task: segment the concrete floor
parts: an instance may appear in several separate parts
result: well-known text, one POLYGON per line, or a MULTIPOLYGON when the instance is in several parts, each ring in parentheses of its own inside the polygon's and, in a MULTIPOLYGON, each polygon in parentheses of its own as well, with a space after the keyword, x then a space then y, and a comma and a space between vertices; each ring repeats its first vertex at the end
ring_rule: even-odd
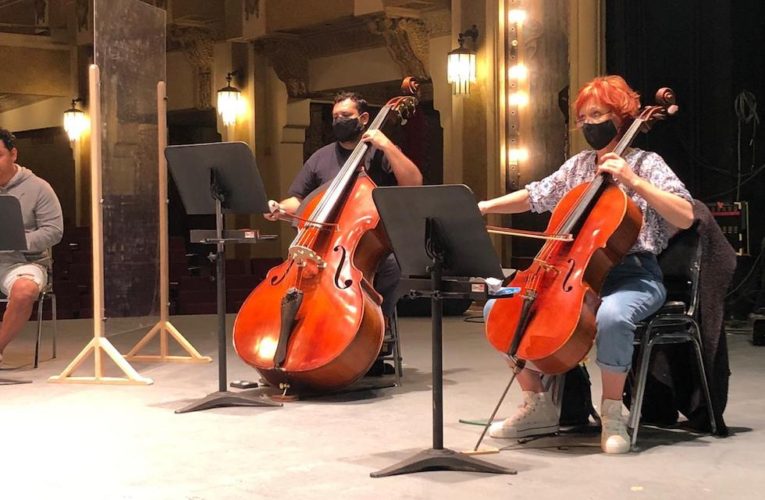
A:
MULTIPOLYGON (((517 476, 435 471, 372 480, 368 475, 431 446, 430 318, 403 318, 399 321, 406 368, 402 386, 285 404, 283 408, 229 407, 179 415, 173 411, 217 389, 217 365, 133 364, 140 373, 155 380, 151 386, 125 386, 46 383, 47 377, 58 374, 89 341, 93 324, 86 320, 59 321, 59 359, 47 359, 33 371, 30 365, 0 371, 0 378, 30 379, 32 384, 0 386, 0 494, 2 498, 153 499, 328 498, 590 498, 762 498, 765 481, 762 471, 765 466, 763 419, 765 412, 765 348, 753 347, 746 335, 729 335, 733 376, 726 420, 734 434, 726 440, 677 430, 641 429, 642 452, 610 457, 599 452, 599 434, 560 435, 521 444, 487 438, 486 444, 504 448, 497 454, 482 455, 481 459, 518 470, 517 476)), ((459 423, 459 419, 486 418, 507 382, 508 370, 499 355, 484 341, 482 325, 448 317, 444 325, 444 446, 457 450, 472 449, 481 427, 459 423)), ((203 353, 215 356, 215 316, 173 317, 173 324, 203 353)), ((30 363, 32 328, 7 349, 7 365, 30 363)), ((257 379, 257 375, 231 352, 229 358, 229 379, 257 379)), ((144 333, 140 332, 109 337, 116 347, 125 353, 144 333)), ((500 415, 507 416, 521 400, 517 387, 512 389, 500 415)), ((92 363, 81 370, 81 375, 92 375, 92 363)), ((593 399, 600 400, 598 383, 593 385, 593 399)), ((589 365, 594 380, 598 379, 597 366, 589 365)))

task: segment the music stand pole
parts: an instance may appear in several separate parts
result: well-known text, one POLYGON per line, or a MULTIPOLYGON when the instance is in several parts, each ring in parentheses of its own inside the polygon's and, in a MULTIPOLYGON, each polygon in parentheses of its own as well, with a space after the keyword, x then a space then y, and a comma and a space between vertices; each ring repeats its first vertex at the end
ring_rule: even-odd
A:
POLYGON ((441 292, 442 286, 442 275, 443 251, 438 246, 437 228, 434 223, 429 230, 433 237, 428 239, 426 246, 430 246, 433 262, 429 269, 431 276, 432 290, 431 294, 432 336, 432 397, 433 445, 431 449, 424 450, 405 460, 379 471, 370 473, 371 477, 375 478, 426 471, 443 470, 478 472, 501 474, 516 474, 515 470, 499 466, 447 448, 443 448, 443 374, 442 317, 443 313, 441 292))
POLYGON ((220 197, 215 200, 216 213, 216 251, 215 255, 216 263, 216 279, 218 336, 218 391, 211 394, 181 409, 174 411, 178 414, 219 407, 240 406, 251 406, 282 407, 281 403, 271 401, 260 396, 244 393, 236 393, 227 390, 227 366, 226 315, 225 257, 224 220, 220 197))
POLYGON ((431 267, 431 280, 433 292, 431 299, 432 358, 432 364, 433 434, 433 450, 443 450, 443 355, 442 351, 443 341, 442 331, 443 309, 443 303, 440 295, 442 263, 440 256, 436 256, 431 267))
POLYGON ((220 200, 216 199, 216 237, 218 240, 216 244, 216 281, 218 332, 218 340, 219 364, 218 368, 219 376, 219 392, 226 392, 227 388, 227 362, 226 327, 226 282, 225 259, 225 244, 223 240, 223 228, 224 224, 222 208, 220 200))

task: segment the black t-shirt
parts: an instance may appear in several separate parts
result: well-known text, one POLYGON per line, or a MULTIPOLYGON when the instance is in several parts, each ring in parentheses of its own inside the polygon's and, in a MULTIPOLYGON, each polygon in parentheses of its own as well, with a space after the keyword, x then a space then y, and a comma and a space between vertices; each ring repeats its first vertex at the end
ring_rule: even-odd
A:
MULTIPOLYGON (((301 199, 305 198, 314 190, 324 184, 333 180, 353 151, 344 148, 337 142, 333 142, 314 152, 305 163, 288 190, 288 196, 294 196, 301 199)), ((367 152, 364 163, 367 175, 379 186, 394 186, 398 184, 396 178, 387 159, 381 151, 371 148, 367 152)))

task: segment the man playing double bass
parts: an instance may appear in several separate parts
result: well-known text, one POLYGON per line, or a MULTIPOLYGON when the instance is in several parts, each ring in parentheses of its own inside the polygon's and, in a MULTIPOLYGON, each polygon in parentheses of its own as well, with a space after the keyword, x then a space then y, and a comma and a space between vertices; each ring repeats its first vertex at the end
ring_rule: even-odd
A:
MULTIPOLYGON (((288 191, 289 197, 278 203, 272 199, 269 203, 271 213, 263 215, 270 220, 276 220, 280 211, 290 214, 294 214, 308 195, 321 186, 333 180, 360 141, 364 141, 373 146, 368 150, 364 163, 366 174, 379 186, 422 186, 422 176, 417 166, 392 142, 379 130, 365 131, 370 119, 367 102, 357 93, 349 92, 341 92, 336 95, 332 110, 333 132, 337 140, 319 149, 309 157, 292 183, 288 191)), ((374 281, 374 289, 383 296, 382 311, 387 321, 393 314, 397 298, 396 289, 401 274, 392 254, 380 263, 374 281)), ((383 367, 378 363, 377 370, 383 367)))
MULTIPOLYGON (((622 415, 622 395, 627 373, 632 361, 635 324, 658 310, 665 301, 666 294, 656 256, 667 246, 670 236, 678 230, 690 227, 693 222, 692 198, 684 185, 658 154, 629 147, 621 157, 612 152, 627 128, 623 125, 638 114, 639 97, 620 76, 596 77, 580 90, 575 102, 576 122, 592 149, 583 151, 569 159, 553 174, 518 191, 494 199, 478 202, 481 213, 517 213, 527 211, 541 212, 552 210, 570 189, 593 179, 598 173, 608 173, 642 211, 642 226, 636 242, 622 261, 611 269, 601 290, 601 303, 596 315, 597 333, 596 340, 597 360, 602 376, 602 424, 601 447, 605 453, 625 453, 630 450, 629 439, 622 415)), ((558 414, 552 401, 544 391, 539 372, 526 367, 517 376, 523 392, 523 402, 515 416, 491 426, 489 432, 492 437, 515 438, 556 432, 558 428, 558 414)), ((492 305, 488 303, 486 317, 492 305)))

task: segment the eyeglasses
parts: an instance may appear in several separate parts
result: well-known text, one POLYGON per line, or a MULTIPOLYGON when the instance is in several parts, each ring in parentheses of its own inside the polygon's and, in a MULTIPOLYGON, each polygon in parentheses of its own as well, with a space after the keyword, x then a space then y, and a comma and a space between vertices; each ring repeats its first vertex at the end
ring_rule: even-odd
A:
POLYGON ((613 112, 609 111, 604 113, 596 110, 586 115, 582 115, 578 116, 575 123, 577 127, 582 127, 585 123, 594 124, 602 123, 608 119, 613 112))

